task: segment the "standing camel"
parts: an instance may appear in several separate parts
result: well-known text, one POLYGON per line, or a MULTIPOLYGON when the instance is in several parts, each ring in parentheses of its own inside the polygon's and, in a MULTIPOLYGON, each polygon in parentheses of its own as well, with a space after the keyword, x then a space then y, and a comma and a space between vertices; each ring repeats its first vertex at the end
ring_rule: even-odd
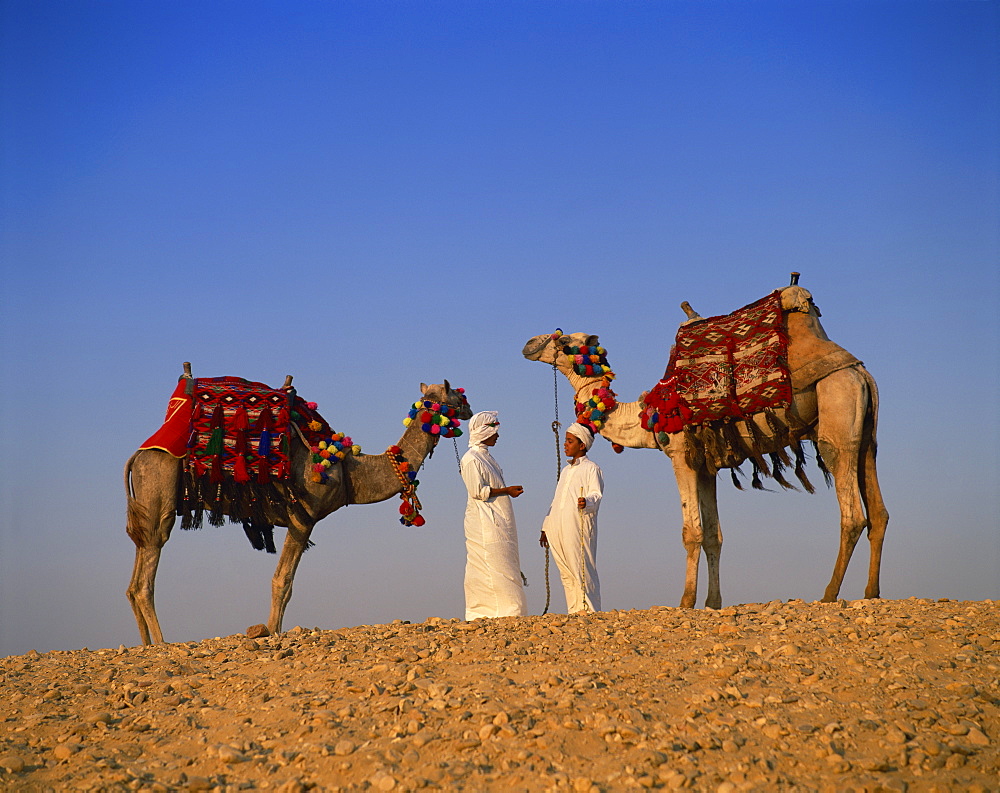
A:
MULTIPOLYGON (((339 508, 351 504, 368 504, 386 500, 402 492, 403 486, 394 466, 392 454, 347 456, 330 470, 331 474, 325 483, 313 481, 311 452, 304 441, 296 440, 291 445, 289 479, 274 484, 284 504, 268 504, 268 518, 274 525, 287 527, 287 534, 273 578, 271 604, 267 627, 271 634, 280 633, 285 610, 291 598, 293 579, 302 554, 310 543, 310 536, 316 523, 339 508)), ((163 642, 163 638, 154 606, 154 583, 162 548, 169 538, 175 522, 179 486, 184 460, 155 449, 136 451, 125 465, 124 476, 128 503, 127 532, 136 547, 134 570, 127 591, 144 644, 163 642)), ((408 424, 397 446, 414 471, 418 470, 441 436, 423 431, 419 421, 408 424)), ((447 380, 442 385, 420 385, 423 399, 458 409, 457 417, 464 420, 473 415, 463 395, 452 389, 447 380)))
MULTIPOLYGON (((794 400, 785 415, 797 429, 794 440, 813 440, 833 479, 841 514, 839 551, 833 574, 822 598, 826 603, 837 599, 849 561, 863 529, 868 528, 870 562, 865 598, 879 598, 879 576, 884 535, 889 517, 879 487, 875 465, 878 398, 876 382, 859 361, 828 338, 819 320, 820 315, 808 290, 796 285, 781 290, 781 305, 789 341, 787 354, 794 400)), ((687 556, 684 592, 679 605, 689 608, 695 607, 700 553, 705 551, 709 580, 706 608, 722 608, 719 567, 723 539, 718 515, 716 480, 717 468, 736 467, 751 455, 714 464, 690 449, 690 439, 684 431, 669 434, 663 446, 640 422, 640 414, 646 407, 641 398, 635 402, 620 402, 605 418, 600 434, 617 446, 641 449, 659 449, 671 458, 679 493, 683 517, 683 540, 687 556)), ((567 345, 597 345, 598 336, 576 333, 558 337, 554 334, 535 336, 526 343, 522 352, 525 358, 555 365, 571 383, 577 404, 587 401, 602 377, 578 375, 561 349, 567 345)), ((770 432, 762 413, 755 417, 754 440, 765 440, 758 450, 763 453, 781 452, 790 442, 787 432, 783 439, 770 432)), ((686 303, 682 305, 691 322, 701 319, 686 303)), ((740 430, 747 447, 749 426, 740 430)))

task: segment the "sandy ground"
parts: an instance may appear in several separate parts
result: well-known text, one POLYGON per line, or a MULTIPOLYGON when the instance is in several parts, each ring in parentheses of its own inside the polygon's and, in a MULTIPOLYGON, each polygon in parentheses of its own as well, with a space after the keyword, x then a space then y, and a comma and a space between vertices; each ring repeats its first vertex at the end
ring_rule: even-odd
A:
POLYGON ((530 790, 608 791, 642 788, 712 791, 1000 791, 1000 603, 910 600, 821 603, 797 601, 742 605, 715 611, 668 608, 461 622, 447 619, 325 630, 296 628, 276 637, 253 639, 240 635, 176 645, 26 654, 0 660, 0 790, 119 790, 530 790))

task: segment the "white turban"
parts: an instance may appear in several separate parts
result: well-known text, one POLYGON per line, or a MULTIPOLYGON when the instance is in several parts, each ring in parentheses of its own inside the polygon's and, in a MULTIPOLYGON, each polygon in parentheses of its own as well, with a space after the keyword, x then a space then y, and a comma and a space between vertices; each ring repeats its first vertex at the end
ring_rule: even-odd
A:
POLYGON ((469 433, 469 442, 470 446, 479 445, 497 433, 497 429, 499 425, 498 415, 498 411, 483 411, 473 415, 467 426, 469 433))
POLYGON ((573 423, 568 427, 567 432, 572 434, 578 438, 583 442, 585 449, 589 451, 594 441, 594 434, 585 426, 579 423, 573 423))

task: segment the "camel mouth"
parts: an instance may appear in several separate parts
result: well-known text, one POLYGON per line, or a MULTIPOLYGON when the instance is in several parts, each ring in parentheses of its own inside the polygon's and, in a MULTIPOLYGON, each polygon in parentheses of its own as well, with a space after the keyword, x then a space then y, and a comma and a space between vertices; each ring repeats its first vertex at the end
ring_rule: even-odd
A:
POLYGON ((545 347, 551 339, 551 335, 541 335, 530 338, 524 346, 522 350, 522 356, 530 360, 538 360, 545 347))

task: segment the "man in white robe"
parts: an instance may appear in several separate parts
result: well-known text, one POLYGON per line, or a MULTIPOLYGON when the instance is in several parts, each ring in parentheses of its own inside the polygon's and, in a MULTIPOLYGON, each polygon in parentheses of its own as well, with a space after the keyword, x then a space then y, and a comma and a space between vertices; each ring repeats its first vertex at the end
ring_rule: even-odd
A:
POLYGON ((586 456, 594 440, 594 434, 585 426, 575 422, 567 430, 563 449, 570 461, 562 469, 551 506, 543 523, 540 544, 551 549, 560 573, 565 592, 568 613, 600 610, 600 584, 596 566, 597 550, 597 516, 603 494, 603 475, 600 467, 586 456))
POLYGON ((520 570, 517 531, 511 500, 522 494, 524 488, 520 485, 506 486, 501 469, 489 451, 499 438, 499 423, 497 411, 484 411, 474 415, 468 424, 469 448, 461 461, 461 472, 468 494, 468 499, 464 522, 467 556, 464 585, 466 605, 466 620, 487 617, 520 616, 528 613, 520 570))

